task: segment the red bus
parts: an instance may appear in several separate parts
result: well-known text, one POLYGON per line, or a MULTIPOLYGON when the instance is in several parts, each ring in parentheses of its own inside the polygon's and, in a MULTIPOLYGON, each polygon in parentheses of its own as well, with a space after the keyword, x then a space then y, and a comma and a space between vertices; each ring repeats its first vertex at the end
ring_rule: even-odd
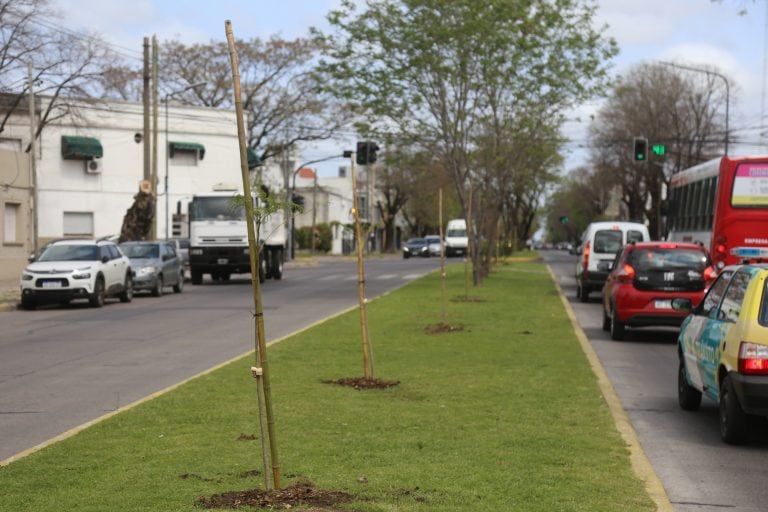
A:
POLYGON ((699 243, 709 248, 713 262, 718 268, 740 261, 730 252, 734 247, 768 247, 768 156, 749 157, 720 157, 684 170, 672 176, 668 193, 668 240, 699 243))

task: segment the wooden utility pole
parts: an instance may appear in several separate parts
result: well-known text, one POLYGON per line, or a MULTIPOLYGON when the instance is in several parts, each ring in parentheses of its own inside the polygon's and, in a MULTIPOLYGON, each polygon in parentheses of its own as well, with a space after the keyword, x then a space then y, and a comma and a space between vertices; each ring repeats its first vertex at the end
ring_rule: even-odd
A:
POLYGON ((143 175, 143 180, 150 180, 150 169, 151 165, 150 160, 150 73, 149 38, 144 36, 143 41, 143 125, 143 132, 142 139, 144 146, 143 175))
POLYGON ((225 29, 230 55, 233 77, 234 93, 242 176, 244 201, 248 221, 247 226, 249 246, 250 265, 255 313, 255 326, 256 332, 255 353, 257 367, 252 368, 252 374, 257 380, 257 386, 263 386, 264 407, 266 411, 273 479, 275 489, 281 489, 280 473, 275 424, 271 396, 270 376, 267 355, 263 314, 263 308, 259 278, 258 263, 259 250, 257 245, 252 196, 248 170, 246 133, 245 129, 238 60, 234 37, 230 20, 225 20, 225 29))
POLYGON ((32 191, 32 198, 30 210, 33 218, 32 243, 35 259, 38 255, 38 220, 39 216, 38 197, 38 192, 36 170, 36 127, 34 86, 32 64, 28 62, 28 86, 29 92, 28 96, 30 123, 30 143, 29 147, 30 169, 30 184, 32 191))
POLYGON ((152 216, 151 233, 152 239, 157 239, 157 200, 158 178, 158 47, 156 35, 152 35, 152 119, 153 123, 152 134, 152 152, 151 175, 151 191, 154 211, 152 216))

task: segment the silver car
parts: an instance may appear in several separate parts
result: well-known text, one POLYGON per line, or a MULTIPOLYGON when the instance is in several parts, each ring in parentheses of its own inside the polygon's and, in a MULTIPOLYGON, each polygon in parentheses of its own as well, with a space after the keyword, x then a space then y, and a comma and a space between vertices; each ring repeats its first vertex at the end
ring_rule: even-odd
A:
POLYGON ((165 286, 172 286, 175 293, 182 293, 184 281, 184 271, 181 259, 177 253, 175 243, 168 241, 137 241, 133 242, 124 242, 119 246, 123 253, 129 258, 133 274, 133 291, 150 291, 153 296, 162 296, 165 286))

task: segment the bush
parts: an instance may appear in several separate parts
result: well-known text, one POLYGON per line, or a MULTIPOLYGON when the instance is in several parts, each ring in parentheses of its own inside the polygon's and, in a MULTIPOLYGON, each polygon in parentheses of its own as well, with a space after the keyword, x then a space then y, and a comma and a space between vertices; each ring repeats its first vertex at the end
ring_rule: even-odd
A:
MULTIPOLYGON (((315 245, 314 250, 320 252, 328 252, 331 250, 332 242, 332 231, 330 225, 326 223, 315 225, 315 245)), ((309 249, 311 244, 312 236, 311 231, 311 227, 301 227, 296 230, 295 237, 295 241, 299 249, 309 249)))

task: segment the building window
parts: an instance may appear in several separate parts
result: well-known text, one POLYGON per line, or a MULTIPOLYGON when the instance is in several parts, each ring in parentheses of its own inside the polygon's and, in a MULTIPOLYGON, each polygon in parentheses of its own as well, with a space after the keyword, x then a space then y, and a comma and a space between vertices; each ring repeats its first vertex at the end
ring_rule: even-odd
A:
POLYGON ((22 229, 20 225, 21 220, 20 209, 22 204, 16 203, 5 203, 4 207, 3 222, 3 244, 20 244, 21 242, 22 229))
POLYGON ((63 236, 85 236, 92 237, 94 232, 93 213, 91 212, 63 212, 63 236))

